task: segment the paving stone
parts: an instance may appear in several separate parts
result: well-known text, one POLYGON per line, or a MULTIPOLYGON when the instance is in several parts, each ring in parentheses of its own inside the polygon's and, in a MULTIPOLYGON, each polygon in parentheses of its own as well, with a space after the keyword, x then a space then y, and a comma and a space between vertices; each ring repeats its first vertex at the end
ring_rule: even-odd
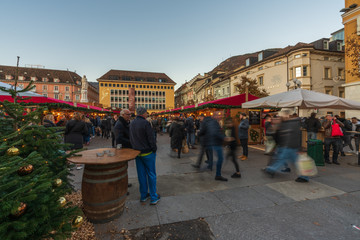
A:
POLYGON ((254 190, 255 190, 266 198, 273 202, 274 204, 279 205, 286 203, 290 203, 295 201, 294 200, 284 195, 279 192, 272 189, 267 186, 266 186, 260 185, 262 186, 254 186, 250 188, 254 190))
POLYGON ((358 173, 347 173, 347 174, 324 176, 316 178, 316 181, 341 190, 346 192, 359 191, 360 189, 360 172, 356 172, 358 173))
POLYGON ((343 194, 344 192, 340 190, 315 181, 311 180, 307 183, 300 183, 293 181, 280 182, 276 183, 272 183, 265 185, 283 194, 288 197, 293 199, 296 201, 319 198, 343 194))
POLYGON ((219 191, 213 192, 226 206, 230 208, 232 212, 240 211, 244 210, 274 206, 274 202, 271 201, 258 192, 248 187, 244 187, 242 188, 238 188, 230 189, 219 191), (253 200, 256 199, 256 201, 253 200))
POLYGON ((161 199, 161 202, 156 205, 161 224, 183 221, 194 219, 201 217, 203 217, 219 215, 232 212, 213 194, 211 193, 198 193, 194 194, 166 197, 161 199))
POLYGON ((158 225, 159 223, 156 206, 150 206, 149 201, 145 203, 141 203, 138 201, 127 201, 124 211, 120 217, 108 223, 102 224, 94 224, 95 230, 97 233, 101 233, 118 232, 122 229, 132 229, 150 226, 158 225))

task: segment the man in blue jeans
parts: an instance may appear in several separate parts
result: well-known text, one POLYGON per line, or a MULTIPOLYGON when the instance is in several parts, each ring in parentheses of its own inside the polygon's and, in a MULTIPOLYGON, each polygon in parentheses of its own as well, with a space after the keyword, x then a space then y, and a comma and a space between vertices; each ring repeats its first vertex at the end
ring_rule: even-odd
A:
POLYGON ((157 194, 156 183, 157 178, 156 175, 156 154, 157 148, 154 135, 153 130, 150 123, 146 119, 148 116, 147 110, 143 107, 139 107, 136 111, 138 116, 130 123, 130 141, 133 149, 138 150, 141 152, 135 159, 139 184, 140 194, 140 202, 146 202, 150 197, 150 205, 156 205, 160 200, 160 196, 161 195, 157 194))

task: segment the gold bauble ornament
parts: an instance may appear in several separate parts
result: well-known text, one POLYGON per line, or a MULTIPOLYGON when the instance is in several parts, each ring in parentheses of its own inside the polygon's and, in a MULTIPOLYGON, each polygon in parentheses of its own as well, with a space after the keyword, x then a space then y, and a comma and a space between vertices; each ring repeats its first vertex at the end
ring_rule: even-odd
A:
POLYGON ((66 199, 64 197, 60 197, 58 201, 59 201, 61 207, 64 207, 66 204, 66 199))
POLYGON ((61 187, 62 181, 61 179, 56 179, 54 182, 54 186, 59 187, 60 185, 61 187))
POLYGON ((72 224, 72 226, 77 228, 80 227, 83 222, 83 217, 81 216, 77 216, 77 217, 73 219, 72 224))
POLYGON ((34 169, 33 165, 29 164, 30 165, 24 166, 19 168, 18 173, 20 176, 23 176, 31 173, 34 169))
POLYGON ((13 217, 17 217, 15 218, 19 217, 24 214, 27 208, 27 204, 22 202, 21 202, 19 206, 16 210, 17 211, 12 212, 11 215, 13 217))
POLYGON ((15 156, 19 154, 19 149, 15 147, 12 147, 8 149, 6 153, 7 153, 8 156, 15 156))

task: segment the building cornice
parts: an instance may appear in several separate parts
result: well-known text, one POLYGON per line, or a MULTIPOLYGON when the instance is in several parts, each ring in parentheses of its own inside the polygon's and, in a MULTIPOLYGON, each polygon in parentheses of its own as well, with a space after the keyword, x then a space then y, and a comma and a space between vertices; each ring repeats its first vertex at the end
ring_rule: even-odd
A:
MULTIPOLYGON (((359 11, 360 11, 360 6, 347 12, 341 15, 343 19, 344 18, 345 18, 359 11)), ((343 22, 343 24, 349 21, 353 20, 353 18, 349 19, 347 21, 343 22)))
POLYGON ((344 87, 355 86, 360 85, 360 81, 356 82, 354 82, 342 84, 341 86, 344 87))
POLYGON ((110 82, 114 83, 131 84, 148 84, 165 85, 174 85, 175 87, 176 83, 157 82, 146 82, 130 81, 115 80, 101 79, 97 79, 98 82, 110 82))

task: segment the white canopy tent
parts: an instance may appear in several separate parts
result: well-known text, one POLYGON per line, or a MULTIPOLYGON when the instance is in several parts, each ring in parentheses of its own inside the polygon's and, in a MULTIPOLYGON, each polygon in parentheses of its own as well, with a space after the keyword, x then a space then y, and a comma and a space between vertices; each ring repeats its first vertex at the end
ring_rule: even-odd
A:
POLYGON ((349 110, 360 110, 360 102, 355 101, 342 98, 330 95, 303 89, 299 88, 294 90, 293 90, 254 100, 242 104, 242 108, 282 108, 299 107, 299 109, 308 109, 327 108, 349 110))

